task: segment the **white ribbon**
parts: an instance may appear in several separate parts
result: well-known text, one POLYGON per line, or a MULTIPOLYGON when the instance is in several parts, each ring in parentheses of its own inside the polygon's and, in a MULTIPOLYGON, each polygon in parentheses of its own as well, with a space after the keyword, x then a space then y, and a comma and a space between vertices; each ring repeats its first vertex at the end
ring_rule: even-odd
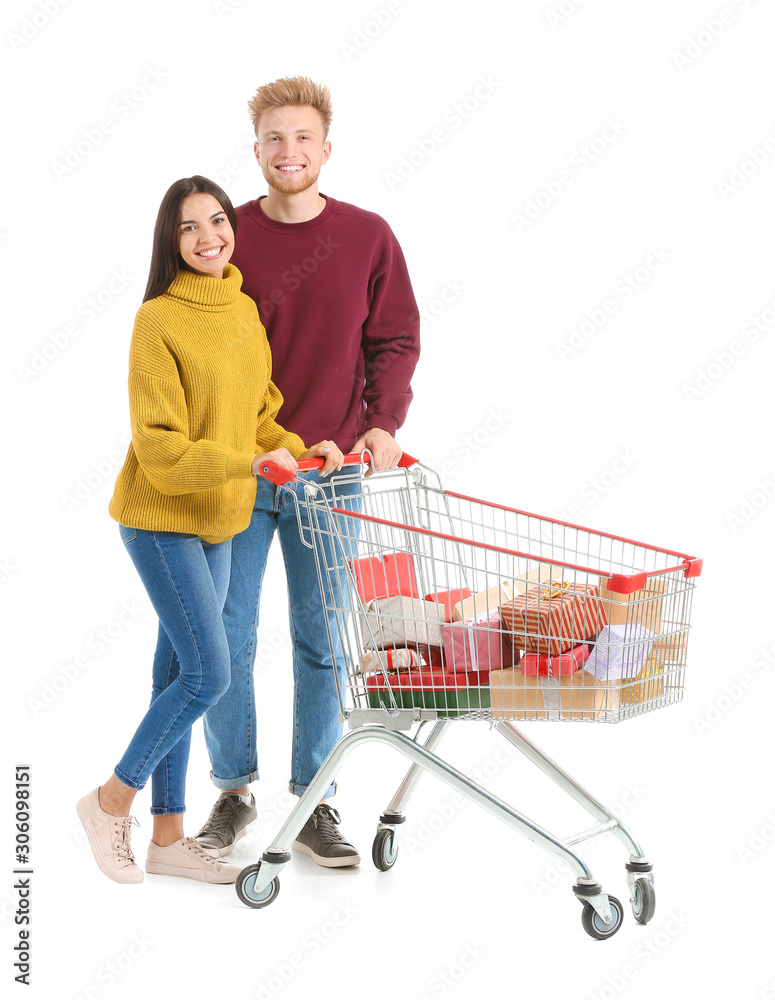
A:
POLYGON ((475 618, 465 623, 467 632, 470 652, 469 661, 470 665, 468 669, 475 672, 479 670, 479 661, 476 637, 478 631, 475 626, 489 621, 495 614, 491 611, 480 612, 475 618))
POLYGON ((558 719, 562 718, 561 694, 560 689, 560 676, 553 676, 541 675, 541 684, 544 706, 546 713, 547 719, 558 719))

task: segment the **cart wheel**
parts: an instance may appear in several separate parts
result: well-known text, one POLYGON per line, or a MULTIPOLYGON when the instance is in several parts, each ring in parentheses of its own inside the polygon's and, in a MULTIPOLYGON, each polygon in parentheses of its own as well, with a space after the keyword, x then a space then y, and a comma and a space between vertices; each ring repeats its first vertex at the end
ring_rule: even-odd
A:
POLYGON ((280 884, 277 876, 271 881, 269 885, 259 892, 254 888, 260 867, 260 863, 244 867, 236 880, 235 887, 238 897, 244 904, 252 908, 262 908, 269 905, 279 894, 280 884))
POLYGON ((382 871, 387 871, 392 868, 397 858, 398 850, 397 846, 394 847, 394 830, 387 828, 383 828, 378 830, 373 843, 372 852, 372 859, 376 868, 382 871))
POLYGON ((585 931, 592 937, 599 940, 609 939, 620 929, 623 919, 623 911, 622 904, 614 897, 609 895, 608 899, 611 908, 612 920, 610 924, 605 924, 602 919, 592 905, 583 900, 582 923, 585 931))
POLYGON ((634 888, 634 894, 631 900, 633 914, 636 920, 642 924, 646 924, 653 918, 655 910, 655 891, 654 886, 650 879, 640 878, 635 881, 634 888))

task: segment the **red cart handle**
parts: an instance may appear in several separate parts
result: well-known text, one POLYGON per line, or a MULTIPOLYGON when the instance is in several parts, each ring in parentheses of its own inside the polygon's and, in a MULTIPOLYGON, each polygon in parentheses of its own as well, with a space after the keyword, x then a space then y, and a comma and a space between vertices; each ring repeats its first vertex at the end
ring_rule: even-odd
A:
MULTIPOLYGON (((300 473, 322 469, 326 461, 322 457, 306 459, 298 461, 298 472, 290 472, 272 461, 264 461, 259 468, 260 475, 275 485, 280 486, 297 477, 300 473)), ((359 452, 344 455, 344 466, 368 464, 368 457, 359 452)), ((417 463, 417 459, 404 452, 398 462, 398 468, 408 468, 417 463)))

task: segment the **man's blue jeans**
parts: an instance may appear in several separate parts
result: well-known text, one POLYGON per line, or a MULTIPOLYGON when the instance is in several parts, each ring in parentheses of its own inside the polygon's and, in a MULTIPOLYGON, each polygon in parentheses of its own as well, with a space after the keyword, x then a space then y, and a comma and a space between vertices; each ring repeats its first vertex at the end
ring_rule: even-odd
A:
MULTIPOLYGON (((321 599, 314 552, 302 543, 294 500, 286 488, 278 488, 258 476, 256 500, 250 526, 232 539, 231 577, 223 616, 231 655, 231 684, 225 695, 204 715, 204 730, 212 767, 212 780, 219 789, 237 789, 257 778, 256 719, 253 671, 256 654, 260 594, 270 545, 276 530, 279 536, 286 570, 289 604, 290 632, 293 646, 294 714, 290 791, 301 795, 342 733, 340 710, 324 607, 321 599)), ((328 564, 341 566, 356 550, 356 519, 338 517, 346 545, 344 555, 337 545, 331 550, 329 537, 323 538, 328 564)), ((336 484, 336 497, 346 497, 337 506, 360 511, 361 482, 336 484)), ((299 498, 303 526, 308 523, 303 498, 303 482, 313 482, 325 487, 329 498, 332 477, 324 479, 311 472, 290 486, 299 498)), ((340 683, 344 683, 345 665, 337 633, 336 617, 332 612, 330 625, 340 683)), ((334 795, 336 785, 332 784, 325 796, 334 795)), ((342 595, 335 602, 342 608, 342 595)))
POLYGON ((231 541, 211 545, 195 535, 121 527, 121 538, 140 576, 160 621, 157 645, 153 665, 153 686, 150 706, 114 772, 125 785, 141 790, 152 774, 152 815, 171 814, 185 812, 185 786, 192 724, 219 700, 230 684, 230 661, 222 611, 228 587, 231 559, 231 541))

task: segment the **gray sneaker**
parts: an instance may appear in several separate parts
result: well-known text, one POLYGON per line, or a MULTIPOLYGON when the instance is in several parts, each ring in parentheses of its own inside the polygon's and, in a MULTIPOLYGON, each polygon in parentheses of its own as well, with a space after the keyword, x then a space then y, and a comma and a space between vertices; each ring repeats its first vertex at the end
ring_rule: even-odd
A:
POLYGON ((336 827, 341 821, 339 814, 336 810, 322 802, 315 809, 293 844, 294 849, 312 856, 317 864, 328 867, 336 867, 357 866, 360 862, 360 857, 356 849, 346 841, 336 827))
POLYGON ((194 839, 215 859, 230 854, 237 841, 249 833, 257 824, 257 811, 254 799, 249 807, 243 802, 238 794, 227 793, 219 796, 206 822, 194 839))

